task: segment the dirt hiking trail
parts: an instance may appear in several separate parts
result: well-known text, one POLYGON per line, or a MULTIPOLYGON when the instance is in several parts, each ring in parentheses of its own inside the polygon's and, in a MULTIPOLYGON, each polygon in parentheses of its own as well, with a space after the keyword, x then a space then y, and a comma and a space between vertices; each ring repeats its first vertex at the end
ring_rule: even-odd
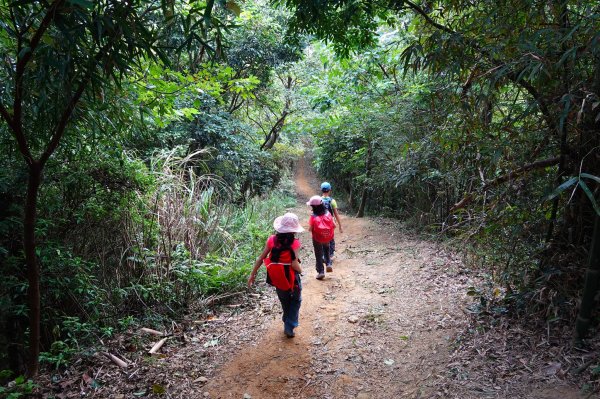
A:
MULTIPOLYGON (((554 333, 523 328, 508 321, 494 328, 476 322, 468 307, 473 301, 466 293, 470 287, 480 285, 475 273, 465 268, 459 258, 436 244, 409 236, 397 221, 380 218, 355 218, 342 212, 343 233, 336 232, 336 254, 333 273, 327 273, 325 280, 317 281, 311 240, 308 232, 302 233, 303 297, 296 337, 288 340, 283 333, 280 305, 272 288, 261 281, 253 292, 242 291, 207 299, 201 306, 172 325, 170 338, 157 355, 146 355, 158 339, 133 330, 101 344, 130 363, 125 369, 115 366, 100 353, 80 359, 61 374, 46 373, 38 383, 44 390, 41 396, 61 399, 87 397, 125 399, 140 397, 244 399, 313 398, 317 399, 458 398, 507 398, 553 399, 598 398, 597 392, 581 392, 569 384, 568 372, 594 354, 571 354, 565 352, 564 337, 569 337, 569 331, 554 333)), ((295 176, 298 200, 294 209, 306 229, 310 211, 305 202, 320 187, 311 169, 301 160, 295 176)))
MULTIPOLYGON (((336 232, 336 254, 333 273, 328 273, 323 281, 316 280, 315 262, 309 232, 302 233, 303 297, 299 325, 294 339, 285 338, 279 317, 272 321, 260 339, 244 349, 213 378, 206 388, 212 398, 241 398, 245 394, 258 398, 383 398, 414 397, 417 393, 432 390, 425 383, 443 370, 437 365, 448 350, 448 343, 454 332, 464 299, 459 292, 436 294, 445 283, 428 272, 429 268, 449 262, 447 258, 439 258, 434 247, 402 236, 392 222, 365 218, 358 219, 342 215, 343 233, 336 232), (455 296, 450 301, 447 294, 455 296)), ((294 211, 307 229, 309 209, 303 204, 319 187, 315 179, 301 165, 296 176, 299 205, 294 211)))
MULTIPOLYGON (((431 243, 411 238, 403 233, 397 222, 383 219, 357 218, 342 213, 343 233, 336 232, 336 254, 333 273, 327 273, 325 280, 317 281, 309 232, 299 234, 303 245, 300 253, 303 261, 303 300, 300 312, 300 324, 293 339, 284 337, 278 302, 273 304, 271 320, 262 325, 262 333, 232 357, 203 389, 204 396, 212 398, 413 398, 441 397, 445 398, 514 397, 502 388, 480 384, 466 384, 462 387, 448 380, 448 364, 452 362, 450 352, 458 331, 466 326, 465 307, 470 302, 465 294, 472 283, 462 271, 460 262, 431 243)), ((305 229, 310 212, 303 202, 316 193, 319 186, 309 167, 301 162, 295 176, 299 204, 292 211, 298 214, 305 229)), ((553 396, 531 392, 529 397, 567 397, 570 388, 563 395, 553 388, 553 396)))

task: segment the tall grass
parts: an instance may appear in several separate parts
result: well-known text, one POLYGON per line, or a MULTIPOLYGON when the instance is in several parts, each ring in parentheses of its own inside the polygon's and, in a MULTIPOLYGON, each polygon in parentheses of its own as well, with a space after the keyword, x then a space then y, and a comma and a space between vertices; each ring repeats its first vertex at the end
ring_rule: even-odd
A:
POLYGON ((65 309, 66 300, 62 297, 56 302, 61 304, 45 323, 53 329, 52 344, 45 348, 41 360, 56 367, 66 364, 68 357, 118 328, 124 328, 137 320, 152 318, 159 325, 163 319, 177 318, 192 305, 205 299, 242 290, 254 261, 262 249, 267 237, 273 231, 272 222, 275 217, 294 204, 292 183, 289 177, 281 179, 281 187, 260 198, 253 198, 243 203, 236 203, 231 189, 217 176, 208 173, 203 162, 210 154, 204 150, 181 157, 176 156, 176 151, 170 151, 155 157, 147 169, 140 161, 135 172, 150 183, 141 186, 133 195, 127 196, 129 203, 116 205, 104 223, 111 227, 110 234, 102 231, 81 237, 90 241, 89 248, 97 248, 98 253, 109 252, 122 255, 84 260, 61 248, 52 248, 43 254, 44 265, 67 265, 70 275, 66 277, 62 266, 54 277, 46 266, 46 280, 60 288, 72 298, 73 305, 65 309))
POLYGON ((234 204, 232 192, 219 177, 206 173, 201 159, 209 154, 203 149, 180 159, 172 151, 159 157, 152 163, 151 171, 156 177, 156 186, 152 193, 139 193, 140 198, 144 198, 145 207, 133 209, 125 233, 129 244, 119 269, 119 288, 114 291, 116 300, 129 309, 141 306, 162 313, 170 313, 204 297, 241 289, 244 285, 253 261, 260 252, 268 235, 272 232, 272 221, 287 206, 292 206, 294 201, 289 192, 289 180, 285 191, 277 190, 260 198, 253 198, 242 204, 234 204))

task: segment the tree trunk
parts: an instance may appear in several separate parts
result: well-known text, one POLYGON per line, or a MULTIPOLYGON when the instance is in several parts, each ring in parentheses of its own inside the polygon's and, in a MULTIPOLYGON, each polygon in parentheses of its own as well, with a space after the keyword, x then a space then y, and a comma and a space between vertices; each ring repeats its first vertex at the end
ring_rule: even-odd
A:
MULTIPOLYGON (((558 131, 560 139, 560 160, 556 177, 555 184, 560 185, 566 170, 567 143, 568 133, 567 125, 568 121, 568 111, 570 107, 570 99, 564 99, 560 116, 558 122, 558 131)), ((568 9, 567 0, 561 0, 557 2, 557 8, 559 12, 557 19, 563 35, 566 35, 570 27, 568 19, 568 9)), ((553 200, 550 218, 545 240, 548 244, 554 235, 554 229, 558 212, 559 202, 559 195, 553 200)), ((569 62, 565 62, 562 71, 562 88, 565 96, 570 93, 570 69, 569 62)), ((569 43, 563 42, 561 49, 563 53, 567 51, 569 43)))
POLYGON ((371 173, 372 149, 372 145, 369 141, 366 162, 365 169, 366 179, 361 198, 361 200, 358 211, 356 217, 359 218, 364 217, 364 214, 368 198, 368 194, 370 182, 369 181, 371 173))
POLYGON ((39 368, 41 311, 40 300, 40 272, 36 254, 35 231, 38 192, 41 180, 42 165, 38 162, 34 162, 29 165, 28 184, 25 208, 24 225, 24 243, 25 259, 27 267, 28 285, 29 319, 30 337, 28 367, 28 375, 33 376, 37 375, 39 368))
POLYGON ((366 205, 366 203, 368 199, 368 189, 365 187, 363 190, 359 207, 356 217, 359 218, 364 217, 364 213, 366 205))
POLYGON ((263 144, 261 145, 260 149, 265 150, 272 149, 277 141, 279 134, 283 128, 288 112, 285 108, 280 118, 279 118, 271 129, 263 144))
POLYGON ((590 317, 595 307, 595 297, 598 290, 600 271, 600 218, 597 214, 595 217, 595 223, 589 257, 588 266, 581 302, 579 313, 576 322, 574 340, 575 344, 579 343, 585 336, 590 324, 590 317))

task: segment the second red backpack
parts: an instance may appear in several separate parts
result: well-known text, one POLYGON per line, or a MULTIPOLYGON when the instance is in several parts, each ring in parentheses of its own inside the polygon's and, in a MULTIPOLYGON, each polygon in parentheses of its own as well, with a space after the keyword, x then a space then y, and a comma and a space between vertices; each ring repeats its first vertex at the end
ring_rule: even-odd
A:
POLYGON ((320 216, 312 216, 313 220, 312 229, 312 236, 314 240, 320 243, 324 244, 330 242, 334 237, 334 231, 335 225, 332 217, 330 213, 325 214, 320 216))

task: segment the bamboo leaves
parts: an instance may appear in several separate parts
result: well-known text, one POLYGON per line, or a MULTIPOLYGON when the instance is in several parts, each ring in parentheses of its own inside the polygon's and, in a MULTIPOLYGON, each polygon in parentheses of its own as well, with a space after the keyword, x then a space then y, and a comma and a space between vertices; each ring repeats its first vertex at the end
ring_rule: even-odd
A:
POLYGON ((567 180, 557 187, 549 194, 543 198, 548 201, 554 199, 557 197, 568 189, 573 188, 572 196, 574 194, 574 190, 578 187, 581 188, 584 193, 590 201, 596 214, 600 216, 600 206, 597 201, 592 191, 587 184, 584 179, 588 179, 597 183, 600 183, 600 177, 596 176, 586 173, 580 173, 578 176, 572 177, 567 180))

